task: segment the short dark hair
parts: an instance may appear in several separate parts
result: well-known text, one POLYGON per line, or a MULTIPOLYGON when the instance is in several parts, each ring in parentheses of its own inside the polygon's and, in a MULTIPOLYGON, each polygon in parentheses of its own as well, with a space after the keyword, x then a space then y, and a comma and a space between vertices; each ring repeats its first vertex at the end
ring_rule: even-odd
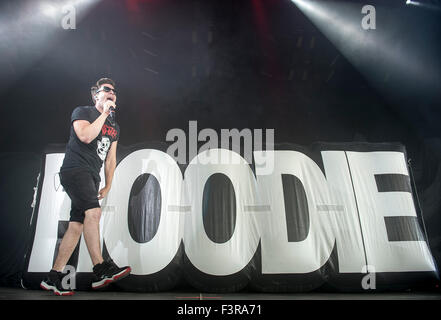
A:
POLYGON ((102 78, 98 80, 95 85, 91 87, 91 93, 92 99, 94 103, 96 102, 95 97, 96 94, 98 89, 104 84, 109 84, 113 86, 115 89, 116 85, 115 83, 112 79, 108 78, 102 78))

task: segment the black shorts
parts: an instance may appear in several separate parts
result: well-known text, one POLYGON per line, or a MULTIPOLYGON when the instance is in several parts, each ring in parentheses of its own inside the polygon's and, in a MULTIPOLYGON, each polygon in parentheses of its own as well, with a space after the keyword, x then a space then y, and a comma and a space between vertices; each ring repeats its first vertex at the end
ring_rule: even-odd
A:
POLYGON ((100 181, 95 178, 91 171, 81 168, 76 168, 60 172, 60 180, 61 184, 71 200, 70 221, 73 221, 83 223, 85 216, 85 211, 91 209, 100 207, 98 196, 100 181))

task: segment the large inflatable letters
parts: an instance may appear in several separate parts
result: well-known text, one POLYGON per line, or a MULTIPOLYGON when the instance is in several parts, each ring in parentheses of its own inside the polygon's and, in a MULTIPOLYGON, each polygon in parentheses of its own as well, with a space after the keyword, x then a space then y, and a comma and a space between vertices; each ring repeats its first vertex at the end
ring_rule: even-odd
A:
MULTIPOLYGON (((340 285, 346 289, 360 290, 363 275, 370 272, 378 274, 385 285, 414 283, 436 274, 436 266, 421 230, 413 197, 404 148, 399 145, 369 144, 347 145, 322 145, 309 149, 295 147, 253 152, 254 163, 249 163, 236 152, 224 148, 201 151, 187 166, 180 165, 164 151, 151 148, 140 148, 119 156, 112 188, 102 205, 101 237, 104 250, 120 265, 131 265, 133 274, 120 286, 126 290, 150 291, 173 288, 184 279, 199 290, 223 292, 239 290, 249 284, 255 291, 307 291, 328 283, 338 290, 340 285), (261 166, 266 161, 271 161, 271 166, 261 166), (349 288, 345 276, 351 279, 349 288)), ((69 220, 70 201, 57 180, 57 173, 64 157, 64 153, 47 153, 34 216, 35 233, 24 278, 30 283, 37 282, 36 278, 51 268, 58 247, 60 223, 69 220)), ((90 274, 93 268, 82 238, 74 265, 78 274, 90 274)))

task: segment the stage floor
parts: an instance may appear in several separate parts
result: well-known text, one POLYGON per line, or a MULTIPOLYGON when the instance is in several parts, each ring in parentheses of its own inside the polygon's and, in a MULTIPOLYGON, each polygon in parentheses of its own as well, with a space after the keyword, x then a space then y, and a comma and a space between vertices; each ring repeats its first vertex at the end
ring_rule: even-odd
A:
POLYGON ((76 291, 73 296, 65 297, 59 297, 50 292, 42 290, 28 290, 17 288, 0 287, 0 300, 57 300, 61 299, 78 300, 178 300, 209 300, 213 301, 232 300, 403 300, 441 300, 441 292, 417 292, 375 293, 317 293, 313 292, 309 293, 273 294, 265 293, 250 293, 246 292, 221 294, 172 291, 174 292, 148 293, 116 292, 106 291, 102 292, 86 291, 76 291))

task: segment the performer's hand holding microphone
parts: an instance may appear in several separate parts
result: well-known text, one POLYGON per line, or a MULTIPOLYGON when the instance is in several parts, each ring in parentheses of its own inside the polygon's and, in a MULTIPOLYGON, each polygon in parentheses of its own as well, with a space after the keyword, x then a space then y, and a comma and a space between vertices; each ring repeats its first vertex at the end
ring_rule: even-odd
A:
POLYGON ((114 101, 110 100, 109 100, 104 103, 104 112, 108 114, 108 118, 112 125, 114 125, 115 121, 115 115, 116 105, 114 101))

